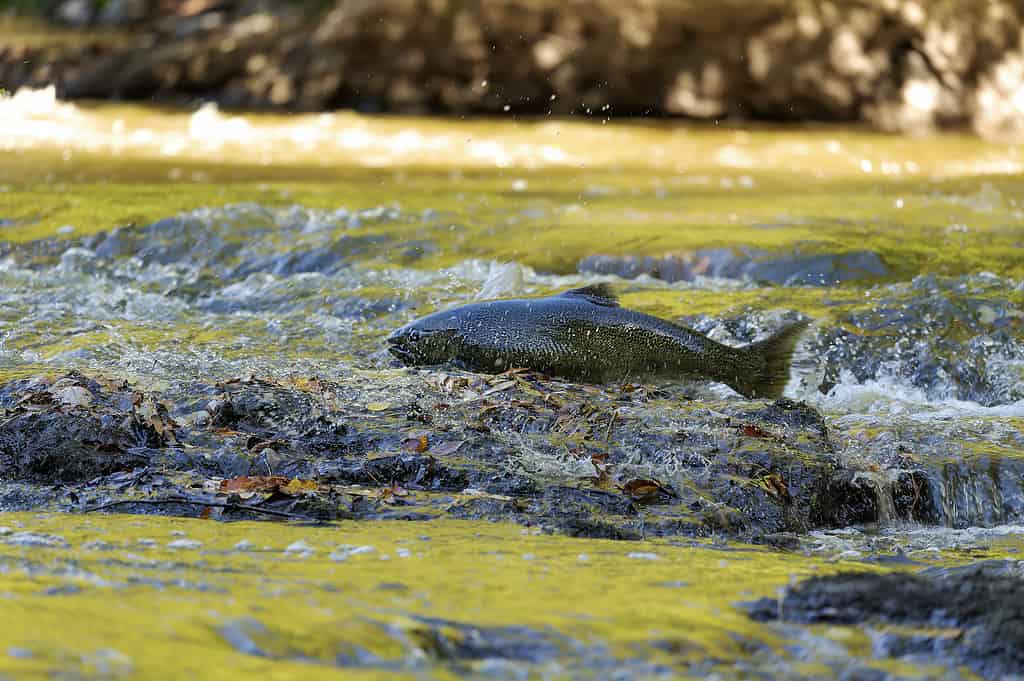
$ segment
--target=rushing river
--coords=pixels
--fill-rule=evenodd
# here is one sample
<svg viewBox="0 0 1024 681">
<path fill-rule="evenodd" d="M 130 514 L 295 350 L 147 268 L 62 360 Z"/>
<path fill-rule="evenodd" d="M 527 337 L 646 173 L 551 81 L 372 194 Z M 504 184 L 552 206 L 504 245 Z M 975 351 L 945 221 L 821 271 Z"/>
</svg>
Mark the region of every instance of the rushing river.
<svg viewBox="0 0 1024 681">
<path fill-rule="evenodd" d="M 753 620 L 743 604 L 771 596 L 813 573 L 940 570 L 985 559 L 1015 563 L 1024 537 L 1024 148 L 963 137 L 903 138 L 830 128 L 768 129 L 588 121 L 442 121 L 335 114 L 277 117 L 65 104 L 44 90 L 0 100 L 0 459 L 11 473 L 0 484 L 1 678 L 161 678 L 187 660 L 177 676 L 411 678 L 997 678 L 1001 672 L 962 652 L 963 666 L 940 665 L 938 640 L 954 640 L 950 624 L 797 624 Z M 782 405 L 744 400 L 720 384 L 582 387 L 518 374 L 494 377 L 400 367 L 382 348 L 388 332 L 427 311 L 487 298 L 540 295 L 599 282 L 612 283 L 625 306 L 679 321 L 732 345 L 762 338 L 788 318 L 810 317 Z M 320 485 L 286 509 L 295 516 L 349 518 L 335 524 L 211 522 L 224 508 L 186 504 L 119 507 L 191 516 L 76 514 L 102 504 L 183 494 L 214 503 L 221 482 L 261 474 Z M 76 469 L 58 432 L 73 426 L 69 440 L 103 436 Z M 144 418 L 142 442 L 123 446 L 119 418 Z M 284 489 L 255 496 L 269 503 L 302 496 Z M 32 459 L 45 446 L 57 459 Z"/>
</svg>

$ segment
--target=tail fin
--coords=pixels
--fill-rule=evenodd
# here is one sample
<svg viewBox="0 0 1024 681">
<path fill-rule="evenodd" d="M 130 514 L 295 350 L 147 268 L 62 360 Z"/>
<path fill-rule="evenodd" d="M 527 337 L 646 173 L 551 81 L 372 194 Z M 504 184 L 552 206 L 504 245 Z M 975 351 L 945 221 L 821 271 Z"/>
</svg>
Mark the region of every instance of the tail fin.
<svg viewBox="0 0 1024 681">
<path fill-rule="evenodd" d="M 758 371 L 753 371 L 746 375 L 738 376 L 728 385 L 747 398 L 768 398 L 775 399 L 781 397 L 790 376 L 790 369 L 793 352 L 802 333 L 810 323 L 810 320 L 802 320 L 788 325 L 767 339 L 747 345 L 741 349 L 757 358 L 763 358 L 763 363 L 757 362 L 762 368 Z"/>
</svg>

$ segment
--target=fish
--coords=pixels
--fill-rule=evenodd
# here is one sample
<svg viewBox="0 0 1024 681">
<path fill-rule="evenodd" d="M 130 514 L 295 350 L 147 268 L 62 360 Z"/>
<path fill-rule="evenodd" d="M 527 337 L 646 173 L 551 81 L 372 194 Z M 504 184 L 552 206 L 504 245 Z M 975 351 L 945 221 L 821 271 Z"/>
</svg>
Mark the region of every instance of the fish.
<svg viewBox="0 0 1024 681">
<path fill-rule="evenodd" d="M 493 300 L 469 304 L 437 312 L 415 320 L 391 333 L 386 340 L 389 352 L 407 366 L 431 366 L 447 364 L 475 372 L 499 373 L 513 369 L 528 369 L 557 378 L 586 383 L 642 382 L 694 378 L 721 382 L 747 398 L 780 398 L 788 381 L 794 349 L 809 320 L 790 323 L 765 340 L 738 347 L 718 343 L 698 331 L 667 320 L 621 307 L 614 291 L 606 284 L 596 284 L 541 298 Z"/>
</svg>

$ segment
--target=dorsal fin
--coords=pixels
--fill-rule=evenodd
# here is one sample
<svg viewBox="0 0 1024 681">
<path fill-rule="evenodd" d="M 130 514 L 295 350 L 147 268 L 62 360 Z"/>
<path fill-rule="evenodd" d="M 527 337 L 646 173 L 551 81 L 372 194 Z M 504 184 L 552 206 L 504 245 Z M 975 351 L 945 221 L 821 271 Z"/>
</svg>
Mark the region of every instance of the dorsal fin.
<svg viewBox="0 0 1024 681">
<path fill-rule="evenodd" d="M 584 297 L 596 304 L 611 307 L 616 307 L 619 305 L 617 296 L 608 283 L 599 283 L 579 288 L 571 289 L 559 294 L 561 296 L 575 296 Z"/>
</svg>

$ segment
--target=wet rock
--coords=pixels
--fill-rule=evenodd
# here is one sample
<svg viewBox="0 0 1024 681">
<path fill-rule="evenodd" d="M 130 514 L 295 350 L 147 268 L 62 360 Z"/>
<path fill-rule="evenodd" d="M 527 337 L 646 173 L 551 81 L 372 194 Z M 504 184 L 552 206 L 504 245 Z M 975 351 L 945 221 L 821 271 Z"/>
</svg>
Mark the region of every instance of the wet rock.
<svg viewBox="0 0 1024 681">
<path fill-rule="evenodd" d="M 245 448 L 251 452 L 269 449 L 275 452 L 279 450 L 303 457 L 336 457 L 361 449 L 361 440 L 334 414 L 325 408 L 314 394 L 266 381 L 248 379 L 219 384 L 220 392 L 206 405 L 211 429 L 225 428 L 245 434 Z"/>
<path fill-rule="evenodd" d="M 780 256 L 749 249 L 709 249 L 683 254 L 671 254 L 659 257 L 617 256 L 605 255 L 589 256 L 581 260 L 578 266 L 580 272 L 615 275 L 627 278 L 634 278 L 644 275 L 671 282 L 692 280 L 699 275 L 720 278 L 749 279 L 756 282 L 787 286 L 803 285 L 818 286 L 830 286 L 851 281 L 883 278 L 889 275 L 889 270 L 879 255 L 870 251 L 856 251 L 847 253 L 806 255 L 797 254 Z"/>
<path fill-rule="evenodd" d="M 874 637 L 873 654 L 878 657 L 943 659 L 967 666 L 984 679 L 1001 679 L 1024 673 L 1024 571 L 1017 561 L 989 561 L 957 568 L 930 568 L 914 574 L 843 573 L 831 576 L 811 578 L 786 591 L 781 600 L 767 598 L 752 604 L 750 611 L 754 619 L 805 624 L 823 623 L 868 626 L 879 631 Z M 908 633 L 887 629 L 887 625 L 921 628 L 916 632 Z M 959 629 L 953 637 L 938 630 Z"/>
<path fill-rule="evenodd" d="M 796 256 L 756 261 L 744 268 L 744 274 L 755 281 L 786 285 L 799 285 L 830 286 L 850 281 L 883 278 L 890 272 L 878 254 L 868 251 L 855 251 L 850 253 L 801 256 Z"/>
<path fill-rule="evenodd" d="M 273 381 L 249 378 L 208 385 L 196 383 L 177 385 L 172 418 L 160 399 L 117 383 L 72 374 L 58 379 L 19 380 L 0 386 L 0 455 L 11 479 L 68 486 L 65 498 L 110 499 L 187 496 L 202 488 L 208 499 L 225 499 L 221 480 L 254 476 L 252 504 L 309 518 L 406 518 L 449 517 L 510 521 L 576 536 L 634 539 L 643 537 L 722 535 L 756 540 L 818 529 L 909 521 L 948 524 L 1013 522 L 1024 516 L 1024 465 L 967 459 L 937 467 L 910 454 L 926 445 L 931 451 L 947 442 L 924 423 L 898 431 L 870 429 L 863 435 L 826 419 L 809 404 L 784 399 L 769 403 L 738 400 L 688 400 L 685 388 L 597 387 L 563 383 L 528 374 L 485 376 L 423 372 L 404 377 L 391 405 L 369 402 L 360 383 L 301 379 Z M 202 506 L 182 502 L 122 507 L 118 510 L 195 514 Z M 978 432 L 988 446 L 1019 447 L 1019 434 Z M 250 517 L 249 511 L 224 509 L 224 517 Z"/>
<path fill-rule="evenodd" d="M 572 647 L 573 642 L 550 632 L 540 632 L 524 627 L 484 627 L 430 617 L 414 616 L 413 619 L 421 625 L 411 630 L 408 635 L 431 657 L 446 661 L 513 660 L 539 664 L 559 656 Z"/>
<path fill-rule="evenodd" d="M 302 273 L 316 272 L 328 275 L 336 272 L 341 267 L 347 264 L 357 255 L 365 255 L 370 245 L 383 243 L 386 239 L 380 236 L 355 237 L 343 236 L 328 246 L 319 247 L 308 250 L 295 250 L 280 254 L 259 257 L 243 262 L 228 273 L 230 278 L 244 278 L 256 272 L 264 272 L 278 276 L 289 276 Z"/>
<path fill-rule="evenodd" d="M 812 523 L 819 526 L 838 527 L 876 523 L 880 517 L 879 489 L 866 478 L 856 473 L 849 472 L 831 477 L 826 480 L 819 491 L 812 512 Z"/>
<path fill-rule="evenodd" d="M 174 423 L 163 406 L 150 401 L 144 402 L 128 391 L 126 385 L 105 386 L 77 374 L 70 374 L 51 385 L 39 382 L 17 381 L 0 388 L 0 464 L 6 472 L 7 479 L 64 482 L 80 481 L 146 464 L 148 459 L 143 449 L 163 447 L 174 441 Z"/>
<path fill-rule="evenodd" d="M 429 456 L 400 455 L 356 461 L 339 461 L 325 462 L 318 467 L 318 474 L 322 479 L 350 484 L 361 484 L 377 486 L 383 484 L 399 484 L 403 487 L 411 489 L 445 490 L 454 491 L 464 489 L 468 481 L 466 473 L 446 466 Z"/>
<path fill-rule="evenodd" d="M 634 540 L 642 538 L 638 522 L 622 522 L 637 515 L 637 507 L 629 497 L 596 490 L 584 490 L 575 488 L 553 487 L 545 490 L 544 495 L 532 505 L 531 511 L 537 515 L 541 526 L 570 536 L 613 539 L 629 539 Z"/>
<path fill-rule="evenodd" d="M 823 415 L 805 402 L 799 402 L 786 398 L 780 398 L 768 406 L 738 413 L 739 418 L 764 422 L 790 429 L 811 432 L 824 448 L 828 448 L 829 434 Z"/>
<path fill-rule="evenodd" d="M 625 278 L 632 279 L 644 275 L 670 282 L 693 280 L 699 272 L 699 267 L 694 265 L 693 259 L 682 256 L 668 255 L 663 257 L 639 256 L 594 255 L 583 258 L 578 265 L 578 270 L 583 273 L 612 274 Z"/>
<path fill-rule="evenodd" d="M 950 397 L 989 406 L 1012 403 L 1024 398 L 1024 386 L 1011 367 L 1024 360 L 1024 344 L 1012 329 L 1024 313 L 1019 300 L 1012 292 L 1016 284 L 990 275 L 975 275 L 953 278 L 921 276 L 909 283 L 886 286 L 873 291 L 868 305 L 838 314 L 834 324 L 807 338 L 808 349 L 819 359 L 821 389 L 826 393 L 842 381 L 845 373 L 859 383 L 888 381 L 917 388 L 937 403 Z"/>
</svg>

